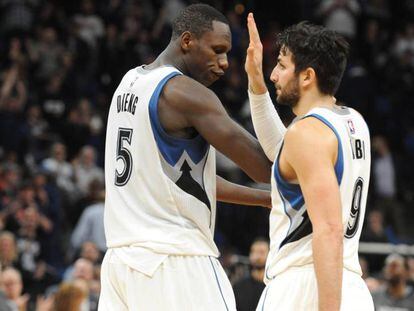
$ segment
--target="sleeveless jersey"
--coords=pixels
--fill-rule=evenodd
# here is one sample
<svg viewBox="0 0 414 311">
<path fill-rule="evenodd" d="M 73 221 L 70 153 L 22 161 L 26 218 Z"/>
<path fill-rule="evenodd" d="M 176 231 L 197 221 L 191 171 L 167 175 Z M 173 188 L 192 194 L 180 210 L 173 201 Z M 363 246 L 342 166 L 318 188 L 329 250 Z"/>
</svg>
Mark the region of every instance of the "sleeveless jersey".
<svg viewBox="0 0 414 311">
<path fill-rule="evenodd" d="M 336 163 L 334 168 L 340 189 L 342 212 L 342 222 L 344 227 L 343 252 L 343 263 L 345 269 L 361 274 L 361 270 L 358 259 L 358 246 L 365 212 L 370 173 L 370 137 L 368 127 L 360 114 L 351 108 L 343 107 L 335 107 L 334 109 L 320 108 L 315 108 L 308 112 L 303 118 L 312 117 L 321 121 L 335 133 L 338 143 L 338 153 Z M 313 263 L 312 250 L 312 225 L 308 215 L 305 201 L 300 186 L 296 184 L 286 182 L 279 172 L 279 159 L 283 144 L 283 140 L 277 147 L 277 155 L 273 165 L 271 182 L 272 186 L 272 208 L 270 216 L 270 238 L 271 242 L 270 251 L 266 265 L 265 281 L 266 283 L 290 267 L 307 265 Z"/>
<path fill-rule="evenodd" d="M 163 88 L 170 78 L 181 74 L 175 67 L 164 66 L 148 71 L 141 66 L 127 72 L 120 83 L 113 96 L 109 112 L 107 127 L 105 163 L 106 196 L 104 222 L 108 248 L 143 249 L 155 254 L 178 255 L 201 255 L 218 256 L 218 251 L 213 239 L 216 209 L 216 175 L 215 150 L 199 135 L 192 139 L 183 139 L 172 137 L 165 132 L 158 118 L 158 100 Z"/>
</svg>

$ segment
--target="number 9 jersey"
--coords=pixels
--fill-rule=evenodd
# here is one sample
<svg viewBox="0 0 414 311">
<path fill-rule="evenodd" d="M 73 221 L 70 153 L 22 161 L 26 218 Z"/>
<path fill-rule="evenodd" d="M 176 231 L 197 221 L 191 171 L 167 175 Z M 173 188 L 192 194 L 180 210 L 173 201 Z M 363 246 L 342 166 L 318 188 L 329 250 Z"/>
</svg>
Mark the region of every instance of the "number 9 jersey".
<svg viewBox="0 0 414 311">
<path fill-rule="evenodd" d="M 338 156 L 334 167 L 340 190 L 342 210 L 342 221 L 344 229 L 343 264 L 345 269 L 361 274 L 361 270 L 358 258 L 358 246 L 365 213 L 370 173 L 370 137 L 368 128 L 362 116 L 353 109 L 339 106 L 333 109 L 321 108 L 315 108 L 308 112 L 303 118 L 313 117 L 321 121 L 335 133 L 338 143 Z M 272 210 L 270 216 L 270 233 L 271 244 L 266 266 L 265 281 L 267 283 L 281 273 L 292 267 L 304 266 L 313 263 L 312 248 L 312 225 L 308 215 L 303 195 L 299 185 L 286 182 L 279 172 L 279 158 L 283 145 L 283 141 L 277 146 L 277 155 L 272 170 Z"/>
<path fill-rule="evenodd" d="M 158 254 L 219 256 L 213 240 L 216 206 L 216 175 L 215 150 L 199 135 L 191 139 L 181 139 L 170 136 L 163 129 L 158 117 L 158 100 L 163 89 L 169 79 L 181 74 L 175 67 L 165 66 L 148 71 L 142 67 L 135 68 L 126 73 L 114 94 L 109 111 L 106 142 L 105 166 L 106 194 L 104 223 L 108 248 L 135 247 L 145 249 Z"/>
</svg>

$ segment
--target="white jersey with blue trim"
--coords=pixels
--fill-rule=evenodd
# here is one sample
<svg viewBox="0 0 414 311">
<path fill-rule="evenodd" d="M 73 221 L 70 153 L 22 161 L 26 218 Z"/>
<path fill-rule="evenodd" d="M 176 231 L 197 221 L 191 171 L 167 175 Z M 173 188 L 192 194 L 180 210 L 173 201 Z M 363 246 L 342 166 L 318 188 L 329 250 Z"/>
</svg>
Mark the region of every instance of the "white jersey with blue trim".
<svg viewBox="0 0 414 311">
<path fill-rule="evenodd" d="M 205 255 L 217 257 L 219 253 L 213 239 L 216 208 L 216 175 L 215 150 L 199 135 L 192 139 L 180 139 L 168 135 L 161 126 L 158 116 L 158 100 L 163 88 L 169 79 L 182 73 L 172 66 L 163 66 L 149 71 L 141 66 L 127 72 L 113 95 L 108 117 L 105 162 L 106 196 L 104 222 L 108 248 L 131 248 L 145 250 L 155 254 L 172 255 Z M 152 261 L 151 257 L 147 257 L 148 261 Z"/>
<path fill-rule="evenodd" d="M 342 212 L 342 222 L 344 227 L 343 262 L 345 269 L 361 274 L 361 270 L 358 258 L 358 246 L 365 213 L 370 173 L 370 137 L 368 128 L 362 116 L 352 108 L 338 106 L 333 109 L 321 108 L 315 108 L 308 112 L 303 118 L 312 117 L 317 118 L 331 129 L 336 135 L 338 142 L 338 154 L 335 166 L 335 171 L 340 189 Z M 279 157 L 284 144 L 282 140 L 277 148 L 277 155 L 272 168 L 272 208 L 270 216 L 270 238 L 271 242 L 270 251 L 266 265 L 265 282 L 267 283 L 278 275 L 291 267 L 303 266 L 313 263 L 312 250 L 312 225 L 309 218 L 300 185 L 286 182 L 279 173 Z"/>
</svg>

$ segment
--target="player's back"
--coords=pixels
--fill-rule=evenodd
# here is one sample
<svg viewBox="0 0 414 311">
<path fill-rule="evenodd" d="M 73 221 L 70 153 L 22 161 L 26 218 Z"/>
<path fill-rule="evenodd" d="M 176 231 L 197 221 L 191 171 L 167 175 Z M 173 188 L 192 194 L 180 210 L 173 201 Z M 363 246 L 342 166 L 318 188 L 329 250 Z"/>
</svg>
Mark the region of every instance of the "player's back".
<svg viewBox="0 0 414 311">
<path fill-rule="evenodd" d="M 340 189 L 342 212 L 342 220 L 344 228 L 344 268 L 361 274 L 358 258 L 358 245 L 365 212 L 370 172 L 370 139 L 368 127 L 360 114 L 351 108 L 343 107 L 338 107 L 334 109 L 317 108 L 312 109 L 305 117 L 313 117 L 318 119 L 331 129 L 336 135 L 338 142 L 338 154 L 335 166 L 335 171 Z M 303 195 L 299 185 L 286 182 L 279 172 L 279 159 L 280 153 L 283 148 L 283 141 L 278 147 L 277 157 L 274 163 L 272 178 L 272 203 L 273 207 L 270 217 L 270 229 L 271 245 L 267 263 L 266 274 L 267 281 L 291 267 L 312 264 L 313 260 L 312 253 L 312 225 L 308 215 Z"/>
<path fill-rule="evenodd" d="M 198 255 L 208 255 L 217 256 L 218 252 L 213 240 L 215 213 L 215 187 L 216 177 L 214 149 L 200 136 L 190 139 L 179 139 L 166 134 L 158 118 L 158 99 L 168 80 L 181 73 L 172 66 L 164 66 L 151 70 L 146 70 L 142 67 L 135 68 L 126 73 L 113 96 L 108 118 L 105 161 L 106 196 L 104 221 L 108 247 L 115 248 L 134 246 L 144 248 L 159 254 Z"/>
</svg>

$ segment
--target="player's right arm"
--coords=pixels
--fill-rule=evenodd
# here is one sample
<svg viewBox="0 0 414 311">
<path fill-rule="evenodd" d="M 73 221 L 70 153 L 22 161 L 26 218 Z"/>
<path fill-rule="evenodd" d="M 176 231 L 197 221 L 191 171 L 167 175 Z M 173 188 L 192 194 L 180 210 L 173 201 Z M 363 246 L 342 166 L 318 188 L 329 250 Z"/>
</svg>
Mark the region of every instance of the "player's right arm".
<svg viewBox="0 0 414 311">
<path fill-rule="evenodd" d="M 167 132 L 173 132 L 181 129 L 190 128 L 195 128 L 198 133 L 208 142 L 225 155 L 236 163 L 242 170 L 254 180 L 258 182 L 270 183 L 271 164 L 265 155 L 257 140 L 249 133 L 229 117 L 217 96 L 212 91 L 196 81 L 186 76 L 180 75 L 168 81 L 160 97 L 160 103 L 163 110 L 162 114 L 169 117 L 161 118 L 162 124 Z"/>
<path fill-rule="evenodd" d="M 248 92 L 253 124 L 259 141 L 267 157 L 273 162 L 276 156 L 276 146 L 282 139 L 286 132 L 286 128 L 280 118 L 275 108 L 271 99 L 264 80 L 262 65 L 263 61 L 263 48 L 257 28 L 252 13 L 249 13 L 247 23 L 249 34 L 249 45 L 246 58 L 245 69 L 248 76 L 249 88 Z"/>
</svg>

